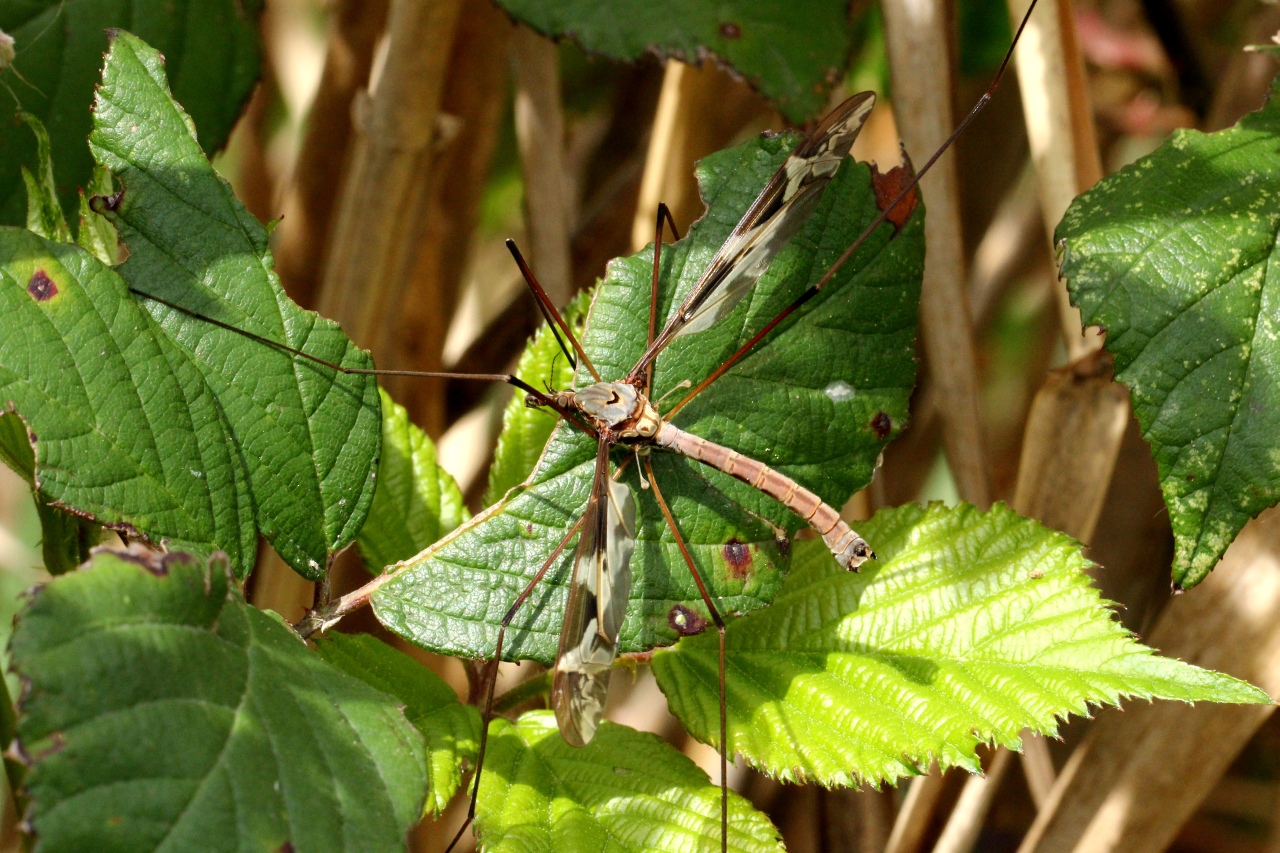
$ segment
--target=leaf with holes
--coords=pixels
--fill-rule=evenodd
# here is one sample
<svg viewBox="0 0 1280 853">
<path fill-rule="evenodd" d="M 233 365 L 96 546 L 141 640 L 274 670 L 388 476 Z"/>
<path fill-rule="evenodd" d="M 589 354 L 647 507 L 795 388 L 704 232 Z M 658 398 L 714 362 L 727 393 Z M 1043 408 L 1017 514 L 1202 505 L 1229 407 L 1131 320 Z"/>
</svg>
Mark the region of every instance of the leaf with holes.
<svg viewBox="0 0 1280 853">
<path fill-rule="evenodd" d="M 102 56 L 108 46 L 107 29 L 122 28 L 137 33 L 165 54 L 177 95 L 201 127 L 203 149 L 210 154 L 222 147 L 260 75 L 258 23 L 262 0 L 176 0 L 164 3 L 69 2 L 65 0 L 0 0 L 0 29 L 14 38 L 14 69 L 22 76 L 6 75 L 7 86 L 0 86 L 0 101 L 7 116 L 22 108 L 40 118 L 49 129 L 53 158 L 62 173 L 57 195 L 68 218 L 77 213 L 77 187 L 88 185 L 94 164 L 83 142 L 91 129 L 90 106 Z M 22 223 L 20 164 L 35 163 L 35 143 L 20 124 L 0 121 L 0 223 Z"/>
<path fill-rule="evenodd" d="M 679 413 L 675 425 L 772 465 L 837 506 L 869 481 L 881 451 L 904 422 L 914 377 L 917 310 L 923 256 L 922 209 L 899 228 L 884 222 L 822 293 L 766 336 L 761 344 Z M 415 559 L 377 589 L 372 598 L 379 619 L 393 630 L 427 649 L 473 657 L 493 654 L 498 622 L 579 516 L 588 497 L 596 441 L 561 423 L 525 485 Z M 804 522 L 756 489 L 683 457 L 654 451 L 655 476 L 714 595 L 728 612 L 752 610 L 772 600 L 785 566 L 785 545 L 778 536 L 804 528 Z M 653 397 L 670 407 L 689 381 L 698 383 L 814 282 L 880 212 L 872 170 L 865 164 L 846 161 L 809 221 L 735 310 L 709 330 L 679 338 L 657 359 Z M 683 240 L 663 250 L 658 316 L 668 317 L 796 141 L 794 135 L 760 139 L 709 157 L 700 170 L 708 211 Z M 646 649 L 678 638 L 670 616 L 682 608 L 706 610 L 650 490 L 642 488 L 628 450 L 619 446 L 613 460 L 636 495 L 639 521 L 628 616 L 621 638 L 622 650 Z M 647 341 L 652 248 L 612 263 L 593 299 L 583 345 L 605 379 L 620 379 L 638 359 Z M 554 657 L 567 588 L 570 548 L 517 616 L 505 654 L 548 662 Z M 576 379 L 579 388 L 591 380 L 580 365 Z"/>
<path fill-rule="evenodd" d="M 1085 323 L 1106 329 L 1105 347 L 1115 356 L 1115 378 L 1129 387 L 1134 410 L 1157 463 L 1176 543 L 1174 583 L 1187 588 L 1205 578 L 1248 519 L 1280 501 L 1280 460 L 1275 439 L 1280 432 L 1280 290 L 1274 264 L 1280 227 L 1280 98 L 1275 87 L 1267 104 L 1232 128 L 1211 134 L 1179 130 L 1158 150 L 1076 198 L 1055 232 L 1073 303 L 1079 306 Z"/>
<path fill-rule="evenodd" d="M 876 784 L 923 772 L 931 762 L 982 772 L 974 748 L 985 742 L 1017 749 L 1022 729 L 1053 735 L 1066 714 L 1087 714 L 1090 704 L 1117 704 L 1123 696 L 1237 703 L 1271 703 L 1265 692 L 1237 679 L 1159 656 L 1129 635 L 1091 585 L 1080 544 L 998 505 L 986 514 L 970 506 L 950 508 L 938 504 L 885 510 L 858 528 L 875 545 L 879 559 L 853 574 L 840 569 L 819 541 L 799 543 L 792 572 L 772 608 L 731 622 L 727 631 L 726 680 L 729 747 L 765 773 L 790 781 L 815 781 L 825 785 Z M 673 711 L 696 737 L 711 744 L 719 741 L 718 638 L 712 630 L 654 654 L 653 669 Z"/>
<path fill-rule="evenodd" d="M 302 853 L 405 850 L 405 832 L 419 820 L 426 777 L 422 739 L 392 698 L 326 664 L 277 619 L 245 604 L 222 559 L 202 563 L 185 554 L 144 557 L 99 549 L 89 567 L 56 579 L 37 592 L 19 617 L 11 645 L 15 669 L 26 682 L 18 732 L 20 752 L 32 762 L 26 783 L 32 801 L 28 815 L 44 851 L 237 850 L 292 850 Z"/>
<path fill-rule="evenodd" d="M 580 749 L 564 743 L 551 712 L 531 712 L 514 725 L 502 719 L 493 721 L 477 809 L 476 828 L 484 850 L 493 853 L 606 850 L 628 853 L 705 849 L 709 839 L 720 839 L 720 790 L 692 761 L 656 736 L 605 721 L 590 744 Z M 730 791 L 728 850 L 738 853 L 781 853 L 783 848 L 773 824 L 740 795 Z"/>
</svg>

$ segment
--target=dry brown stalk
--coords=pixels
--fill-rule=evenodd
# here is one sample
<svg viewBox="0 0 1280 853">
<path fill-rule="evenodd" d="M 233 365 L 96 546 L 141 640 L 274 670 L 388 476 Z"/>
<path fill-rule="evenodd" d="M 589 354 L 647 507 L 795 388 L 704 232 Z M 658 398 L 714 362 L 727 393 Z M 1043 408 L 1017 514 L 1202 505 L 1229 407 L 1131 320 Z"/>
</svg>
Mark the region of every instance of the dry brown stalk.
<svg viewBox="0 0 1280 853">
<path fill-rule="evenodd" d="M 1101 179 L 1103 172 L 1096 139 L 1083 62 L 1080 55 L 1071 0 L 1041 0 L 1029 22 L 1015 57 L 1032 160 L 1036 169 L 1045 226 L 1051 240 L 1052 232 L 1073 199 Z M 1062 334 L 1071 361 L 1101 346 L 1100 336 L 1091 331 L 1082 337 L 1080 312 L 1070 304 L 1062 282 L 1056 291 Z M 1012 20 L 1019 20 L 1032 0 L 1007 0 Z"/>
<path fill-rule="evenodd" d="M 278 206 L 283 218 L 273 235 L 272 246 L 278 272 L 292 299 L 304 306 L 313 305 L 320 281 L 325 245 L 338 195 L 338 184 L 352 130 L 351 118 L 352 100 L 368 83 L 375 45 L 386 24 L 387 0 L 339 0 L 331 10 L 325 62 L 317 92 L 308 114 L 307 127 L 291 180 Z"/>
<path fill-rule="evenodd" d="M 926 218 L 926 259 L 920 309 L 923 348 L 940 397 L 944 449 L 962 498 L 985 509 L 992 501 L 980 414 L 979 383 L 968 298 L 965 291 L 964 259 L 954 158 L 945 156 L 920 182 L 929 214 Z M 950 51 L 938 45 L 950 45 L 950 18 L 946 2 L 934 0 L 920 3 L 883 3 L 886 39 L 894 83 L 895 113 L 907 149 L 918 152 L 931 152 L 938 149 L 955 128 L 950 104 L 954 87 Z"/>
</svg>

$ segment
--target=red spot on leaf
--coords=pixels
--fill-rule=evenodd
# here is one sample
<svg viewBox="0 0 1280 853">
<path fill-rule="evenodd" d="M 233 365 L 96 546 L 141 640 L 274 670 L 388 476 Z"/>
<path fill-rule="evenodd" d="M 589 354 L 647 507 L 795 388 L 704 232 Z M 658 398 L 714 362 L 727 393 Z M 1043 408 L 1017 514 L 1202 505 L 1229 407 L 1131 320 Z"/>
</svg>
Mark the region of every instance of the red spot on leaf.
<svg viewBox="0 0 1280 853">
<path fill-rule="evenodd" d="M 883 440 L 889 435 L 892 429 L 892 421 L 889 415 L 882 411 L 874 415 L 870 423 L 872 430 L 876 433 L 877 437 Z"/>
<path fill-rule="evenodd" d="M 38 302 L 45 302 L 50 300 L 59 293 L 58 288 L 54 282 L 43 269 L 38 269 L 32 276 L 27 286 L 28 293 Z"/>
<path fill-rule="evenodd" d="M 918 205 L 918 188 L 910 185 L 915 175 L 910 161 L 904 150 L 904 163 L 891 169 L 883 174 L 872 164 L 872 180 L 878 207 L 882 210 L 888 210 L 893 205 L 886 219 L 899 228 L 906 223 Z M 894 205 L 895 200 L 903 193 L 906 189 L 906 194 Z"/>
<path fill-rule="evenodd" d="M 736 40 L 742 37 L 742 27 L 736 23 L 730 22 L 725 22 L 720 24 L 719 29 L 721 36 L 727 39 Z"/>
<path fill-rule="evenodd" d="M 735 539 L 731 539 L 723 548 L 723 555 L 731 576 L 738 579 L 746 578 L 750 573 L 752 561 L 752 556 L 749 546 Z"/>
<path fill-rule="evenodd" d="M 707 620 L 696 612 L 681 604 L 677 604 L 672 607 L 668 614 L 668 625 L 681 636 L 691 636 L 701 633 L 707 627 Z"/>
<path fill-rule="evenodd" d="M 104 214 L 117 211 L 121 204 L 126 190 L 122 187 L 118 192 L 106 196 L 100 195 L 95 195 L 90 198 L 89 203 L 90 209 L 99 214 Z"/>
</svg>

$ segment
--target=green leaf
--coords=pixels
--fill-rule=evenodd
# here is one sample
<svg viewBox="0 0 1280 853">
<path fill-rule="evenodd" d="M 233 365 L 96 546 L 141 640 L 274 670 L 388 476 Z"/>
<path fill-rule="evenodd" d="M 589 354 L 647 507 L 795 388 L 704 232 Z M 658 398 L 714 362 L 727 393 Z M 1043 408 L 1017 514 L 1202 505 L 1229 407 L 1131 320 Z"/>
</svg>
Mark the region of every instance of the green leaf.
<svg viewBox="0 0 1280 853">
<path fill-rule="evenodd" d="M 418 821 L 426 777 L 422 740 L 392 699 L 327 665 L 276 619 L 245 604 L 221 559 L 204 564 L 184 554 L 140 556 L 102 550 L 87 569 L 57 578 L 37 593 L 20 617 L 11 645 L 16 668 L 29 685 L 20 708 L 19 745 L 33 763 L 27 781 L 33 804 L 28 814 L 44 851 L 226 850 L 403 851 L 406 831 Z"/>
<path fill-rule="evenodd" d="M 80 192 L 79 203 L 79 223 L 76 238 L 76 242 L 105 264 L 114 266 L 119 263 L 118 250 L 119 238 L 116 229 L 104 215 L 92 210 L 90 199 L 96 196 L 107 197 L 113 193 L 113 183 L 110 171 L 100 166 L 95 166 L 89 186 Z"/>
<path fill-rule="evenodd" d="M 798 123 L 819 113 L 825 106 L 832 86 L 846 68 L 851 50 L 847 3 L 840 0 L 812 0 L 800 5 L 770 0 L 700 0 L 671 4 L 637 0 L 623 0 L 606 4 L 585 0 L 549 3 L 544 0 L 500 0 L 500 4 L 514 17 L 541 33 L 556 38 L 571 36 L 588 51 L 631 62 L 648 53 L 699 63 L 710 53 L 742 75 L 792 121 Z"/>
<path fill-rule="evenodd" d="M 405 707 L 405 715 L 425 739 L 428 773 L 426 812 L 438 816 L 461 786 L 462 762 L 474 762 L 478 748 L 481 716 L 476 708 L 459 702 L 452 688 L 420 663 L 371 636 L 330 633 L 317 638 L 317 650 L 325 661 L 376 689 L 397 698 Z"/>
<path fill-rule="evenodd" d="M 1161 148 L 1075 199 L 1054 235 L 1063 248 L 1062 271 L 1086 324 L 1106 329 L 1105 348 L 1115 356 L 1115 378 L 1129 387 L 1134 410 L 1155 458 L 1176 541 L 1173 575 L 1176 585 L 1189 588 L 1205 577 L 1249 518 L 1280 501 L 1280 457 L 1274 449 L 1280 431 L 1280 282 L 1274 265 L 1280 219 L 1280 101 L 1275 87 L 1267 104 L 1234 127 L 1214 134 L 1178 130 Z"/>
<path fill-rule="evenodd" d="M 557 414 L 546 409 L 530 407 L 525 404 L 525 395 L 516 393 L 504 410 L 503 423 L 489 474 L 489 486 L 484 503 L 491 504 L 501 500 L 508 491 L 523 483 L 532 472 L 559 419 Z M 556 337 L 549 326 L 542 325 L 518 361 L 515 375 L 547 383 L 554 388 L 568 387 L 573 383 L 574 371 L 572 364 L 562 352 Z M 576 335 L 581 335 L 588 308 L 594 291 L 583 291 L 564 309 L 562 315 Z"/>
<path fill-rule="evenodd" d="M 427 435 L 409 421 L 407 412 L 382 391 L 382 455 L 378 470 L 378 484 L 369 516 L 357 539 L 365 566 L 374 572 L 415 555 L 460 525 L 468 516 L 460 490 L 451 475 L 438 465 L 436 448 Z"/>
<path fill-rule="evenodd" d="M 372 367 L 371 358 L 345 338 L 337 324 L 300 309 L 285 296 L 272 267 L 265 228 L 236 200 L 228 184 L 214 172 L 196 141 L 191 119 L 170 96 L 160 55 L 132 35 L 119 32 L 112 43 L 97 96 L 90 145 L 99 162 L 113 171 L 126 190 L 103 204 L 130 251 L 119 272 L 132 287 L 248 333 L 293 347 L 327 362 L 365 370 Z M 179 345 L 191 352 L 231 423 L 236 443 L 250 470 L 258 526 L 284 560 L 309 579 L 319 578 L 329 557 L 355 539 L 373 500 L 381 421 L 376 384 L 371 376 L 343 375 L 148 299 L 143 303 Z"/>
<path fill-rule="evenodd" d="M 76 215 L 78 187 L 89 183 L 93 163 L 83 141 L 91 129 L 90 106 L 102 56 L 108 46 L 106 29 L 130 29 L 165 53 L 176 94 L 201 127 L 204 150 L 209 153 L 221 148 L 260 74 L 257 23 L 263 0 L 175 0 L 163 3 L 97 2 L 90 0 L 0 0 L 0 29 L 15 39 L 14 74 L 6 74 L 6 86 L 0 86 L 0 100 L 5 114 L 22 109 L 39 117 L 50 130 L 52 155 L 62 177 L 57 194 L 67 217 Z M 0 223 L 19 224 L 24 221 L 19 165 L 34 162 L 36 145 L 25 128 L 6 120 L 0 123 Z"/>
<path fill-rule="evenodd" d="M 1018 749 L 1021 729 L 1053 735 L 1066 714 L 1088 714 L 1090 704 L 1117 704 L 1123 696 L 1242 703 L 1271 703 L 1266 693 L 1240 680 L 1158 656 L 1129 635 L 1091 585 L 1080 544 L 998 505 L 986 514 L 970 506 L 950 508 L 936 504 L 885 510 L 858 526 L 880 557 L 857 574 L 842 571 L 818 541 L 799 543 L 791 576 L 771 608 L 729 623 L 725 675 L 730 746 L 758 768 L 781 779 L 836 785 L 874 784 L 925 771 L 931 761 L 981 772 L 975 748 L 985 742 Z M 707 631 L 653 657 L 653 670 L 674 712 L 698 739 L 718 744 L 717 634 Z"/>
<path fill-rule="evenodd" d="M 904 423 L 915 371 L 916 316 L 923 256 L 922 210 L 917 210 L 901 230 L 883 223 L 820 295 L 777 327 L 746 357 L 677 414 L 675 425 L 778 468 L 837 507 L 870 480 L 881 450 Z M 523 490 L 510 495 L 414 560 L 377 590 L 372 599 L 379 621 L 414 643 L 444 653 L 478 657 L 492 655 L 499 620 L 580 515 L 588 497 L 596 447 L 595 440 L 560 424 Z M 656 451 L 651 455 L 657 479 L 708 585 L 725 612 L 747 611 L 767 604 L 776 592 L 786 560 L 777 532 L 804 529 L 803 520 L 744 483 L 674 454 Z M 683 383 L 701 381 L 818 278 L 879 213 L 869 166 L 851 161 L 844 163 L 810 220 L 735 311 L 709 330 L 679 338 L 657 359 L 653 396 L 667 409 L 684 393 Z M 682 241 L 663 249 L 659 317 L 671 313 L 797 139 L 787 136 L 760 139 L 707 158 L 699 171 L 709 210 Z M 699 594 L 650 490 L 641 488 L 630 451 L 620 446 L 612 462 L 629 464 L 623 478 L 635 492 L 639 520 L 629 610 L 619 643 L 624 652 L 678 639 L 668 617 L 678 606 L 706 613 Z M 613 261 L 593 300 L 583 346 L 606 379 L 622 378 L 646 347 L 651 286 L 651 248 L 632 257 Z M 550 662 L 555 654 L 567 587 L 570 547 L 515 618 L 504 655 Z M 578 388 L 591 381 L 580 366 Z"/>
<path fill-rule="evenodd" d="M 93 521 L 63 510 L 51 504 L 37 491 L 34 496 L 42 531 L 42 561 L 49 574 L 56 576 L 71 571 L 89 559 L 91 549 L 99 543 L 101 536 L 101 526 Z"/>
<path fill-rule="evenodd" d="M 1 414 L 0 419 L 0 459 L 21 477 L 29 482 L 34 481 L 35 458 L 30 436 L 21 418 L 15 414 Z M 0 240 L 4 232 L 0 230 Z"/>
<path fill-rule="evenodd" d="M 0 314 L 22 334 L 0 335 L 0 396 L 26 425 L 20 431 L 13 416 L 7 418 L 4 459 L 29 480 L 45 500 L 114 529 L 135 532 L 178 548 L 209 554 L 218 548 L 229 554 L 238 577 L 247 573 L 255 557 L 253 505 L 241 456 L 236 452 L 229 423 L 192 360 L 161 333 L 153 319 L 135 303 L 120 276 L 78 247 L 45 240 L 26 230 L 0 228 Z M 46 529 L 46 537 L 62 535 Z"/>
<path fill-rule="evenodd" d="M 500 718 L 491 724 L 489 750 L 483 771 L 476 820 L 477 834 L 486 853 L 553 851 L 614 851 L 620 853 L 719 849 L 721 790 L 689 759 L 656 736 L 604 721 L 591 743 L 580 749 L 565 744 L 549 711 L 525 714 L 516 726 Z M 729 792 L 729 851 L 783 851 L 775 827 L 740 795 Z"/>
<path fill-rule="evenodd" d="M 46 130 L 38 118 L 30 113 L 23 112 L 18 115 L 30 128 L 36 140 L 36 171 L 34 175 L 24 164 L 21 171 L 27 194 L 27 208 L 26 225 L 28 229 L 46 238 L 66 242 L 71 241 L 70 232 L 57 197 L 49 138 Z"/>
</svg>

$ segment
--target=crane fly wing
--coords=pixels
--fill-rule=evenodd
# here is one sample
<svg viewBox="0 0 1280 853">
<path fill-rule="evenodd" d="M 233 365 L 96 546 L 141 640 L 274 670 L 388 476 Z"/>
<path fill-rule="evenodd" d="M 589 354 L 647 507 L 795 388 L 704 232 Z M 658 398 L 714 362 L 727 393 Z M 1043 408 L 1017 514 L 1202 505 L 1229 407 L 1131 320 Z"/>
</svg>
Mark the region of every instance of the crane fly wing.
<svg viewBox="0 0 1280 853">
<path fill-rule="evenodd" d="M 602 439 L 598 444 L 597 467 L 574 562 L 568 602 L 562 626 L 552 688 L 552 699 L 560 731 L 569 744 L 582 747 L 593 738 L 603 713 L 611 669 L 617 651 L 617 640 L 626 612 L 631 581 L 629 565 L 635 546 L 636 507 L 630 488 L 609 478 L 608 467 L 609 443 Z"/>
<path fill-rule="evenodd" d="M 717 252 L 708 267 L 658 339 L 665 341 L 708 328 L 737 305 L 751 286 L 761 277 L 777 253 L 785 246 L 806 221 L 861 130 L 875 102 L 874 93 L 864 92 L 849 98 L 827 116 L 786 159 Z"/>
</svg>

